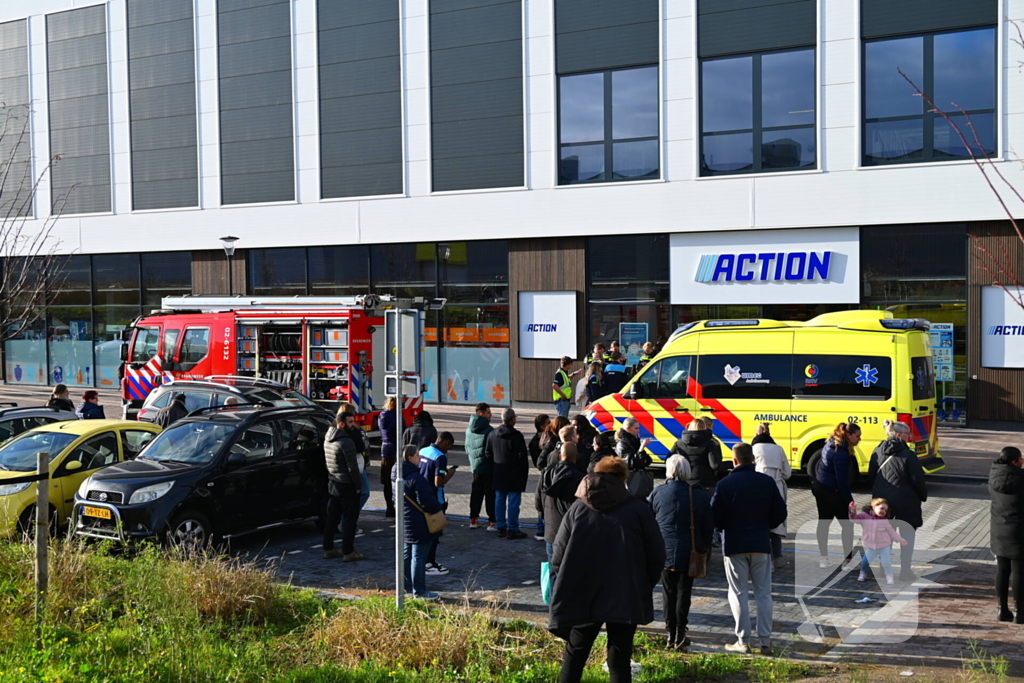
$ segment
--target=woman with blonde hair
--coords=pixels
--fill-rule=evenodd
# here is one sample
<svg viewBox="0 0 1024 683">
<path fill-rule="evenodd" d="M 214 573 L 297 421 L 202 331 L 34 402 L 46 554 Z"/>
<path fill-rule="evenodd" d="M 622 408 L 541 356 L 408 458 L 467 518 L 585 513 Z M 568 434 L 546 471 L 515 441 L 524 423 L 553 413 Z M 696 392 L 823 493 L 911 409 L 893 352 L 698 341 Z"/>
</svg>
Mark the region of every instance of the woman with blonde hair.
<svg viewBox="0 0 1024 683">
<path fill-rule="evenodd" d="M 588 404 L 598 400 L 605 395 L 603 387 L 603 364 L 599 362 L 594 362 L 589 365 L 586 374 L 586 392 Z"/>
<path fill-rule="evenodd" d="M 760 423 L 756 430 L 756 435 L 752 441 L 756 471 L 772 477 L 775 482 L 784 501 L 788 499 L 788 491 L 787 480 L 792 476 L 792 468 L 783 448 L 775 443 L 771 435 L 769 423 Z M 771 530 L 771 542 L 773 569 L 777 569 L 782 557 L 782 540 L 787 534 L 786 522 Z"/>
<path fill-rule="evenodd" d="M 927 490 L 923 468 L 916 454 L 907 444 L 911 437 L 911 430 L 907 424 L 887 419 L 884 423 L 887 436 L 873 451 L 869 468 L 869 478 L 873 481 L 872 498 L 885 498 L 889 504 L 889 512 L 899 533 L 909 543 L 901 549 L 900 558 L 901 570 L 899 581 L 913 581 L 916 577 L 911 569 L 917 529 L 923 525 L 922 503 L 927 500 Z"/>
</svg>

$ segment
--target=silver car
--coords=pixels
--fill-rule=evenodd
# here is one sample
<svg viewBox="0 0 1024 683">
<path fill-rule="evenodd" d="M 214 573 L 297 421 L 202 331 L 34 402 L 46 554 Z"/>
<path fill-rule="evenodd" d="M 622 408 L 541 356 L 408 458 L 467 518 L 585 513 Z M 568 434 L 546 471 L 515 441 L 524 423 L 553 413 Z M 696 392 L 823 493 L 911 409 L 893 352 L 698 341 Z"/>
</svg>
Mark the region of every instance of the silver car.
<svg viewBox="0 0 1024 683">
<path fill-rule="evenodd" d="M 18 407 L 17 403 L 0 403 L 0 443 L 31 429 L 52 423 L 79 419 L 76 413 L 52 407 L 41 406 L 25 407 Z"/>
</svg>

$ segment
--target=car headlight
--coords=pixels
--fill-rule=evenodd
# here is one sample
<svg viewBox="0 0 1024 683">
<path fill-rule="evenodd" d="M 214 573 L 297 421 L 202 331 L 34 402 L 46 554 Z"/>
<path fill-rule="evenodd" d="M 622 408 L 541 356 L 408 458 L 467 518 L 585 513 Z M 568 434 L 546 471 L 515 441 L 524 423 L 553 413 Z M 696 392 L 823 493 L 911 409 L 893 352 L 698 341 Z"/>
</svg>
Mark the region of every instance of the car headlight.
<svg viewBox="0 0 1024 683">
<path fill-rule="evenodd" d="M 14 495 L 22 492 L 28 489 L 32 482 L 21 482 L 23 483 L 0 485 L 0 496 Z"/>
<path fill-rule="evenodd" d="M 154 501 L 167 493 L 173 486 L 173 480 L 161 483 L 152 485 L 141 488 L 132 493 L 128 504 L 136 504 Z"/>
<path fill-rule="evenodd" d="M 81 484 L 77 492 L 77 496 L 83 500 L 87 499 L 88 490 L 91 484 L 91 477 L 87 477 Z"/>
</svg>

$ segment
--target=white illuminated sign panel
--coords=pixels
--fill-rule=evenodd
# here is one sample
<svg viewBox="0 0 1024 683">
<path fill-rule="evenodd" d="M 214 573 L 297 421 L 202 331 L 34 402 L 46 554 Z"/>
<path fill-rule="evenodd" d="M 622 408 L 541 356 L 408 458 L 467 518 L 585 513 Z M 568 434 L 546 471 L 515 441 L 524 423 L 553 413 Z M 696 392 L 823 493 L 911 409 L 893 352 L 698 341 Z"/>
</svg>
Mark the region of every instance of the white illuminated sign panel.
<svg viewBox="0 0 1024 683">
<path fill-rule="evenodd" d="M 577 291 L 524 291 L 519 293 L 518 320 L 519 348 L 519 357 L 527 359 L 559 359 L 564 356 L 575 357 L 577 350 Z"/>
<path fill-rule="evenodd" d="M 797 229 L 675 234 L 670 237 L 671 303 L 682 305 L 719 304 L 780 304 L 859 303 L 860 252 L 858 227 L 816 230 Z"/>
<path fill-rule="evenodd" d="M 1024 368 L 1024 311 L 1018 303 L 1024 294 L 1024 290 L 1009 287 L 1009 293 L 998 286 L 981 287 L 981 363 L 983 367 L 1000 368 Z"/>
</svg>

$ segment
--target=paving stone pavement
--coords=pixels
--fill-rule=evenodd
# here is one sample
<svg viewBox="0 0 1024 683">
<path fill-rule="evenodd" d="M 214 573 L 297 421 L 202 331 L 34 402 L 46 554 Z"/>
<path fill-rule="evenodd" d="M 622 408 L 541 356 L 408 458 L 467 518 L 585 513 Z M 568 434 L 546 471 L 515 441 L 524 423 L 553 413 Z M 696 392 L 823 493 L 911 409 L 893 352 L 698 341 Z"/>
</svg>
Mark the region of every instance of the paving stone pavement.
<svg viewBox="0 0 1024 683">
<path fill-rule="evenodd" d="M 877 581 L 857 582 L 857 571 L 840 572 L 837 566 L 820 570 L 814 534 L 815 502 L 806 486 L 796 481 L 789 494 L 790 521 L 783 565 L 774 578 L 774 642 L 791 656 L 859 661 L 897 662 L 959 667 L 963 658 L 970 657 L 969 639 L 990 652 L 1024 663 L 1024 627 L 996 623 L 992 585 L 994 566 L 988 547 L 988 501 L 984 487 L 933 485 L 925 509 L 926 526 L 919 532 L 914 566 L 921 580 L 891 587 Z M 448 487 L 451 522 L 440 543 L 438 560 L 452 570 L 447 576 L 428 577 L 428 589 L 437 591 L 448 601 L 500 606 L 542 623 L 547 619 L 539 588 L 539 564 L 545 560 L 544 544 L 532 539 L 532 495 L 524 495 L 523 520 L 531 538 L 514 541 L 499 539 L 494 533 L 468 529 L 468 476 L 461 471 Z M 355 544 L 369 559 L 349 564 L 321 559 L 321 538 L 310 524 L 235 539 L 232 552 L 275 565 L 283 578 L 301 585 L 342 591 L 359 589 L 394 590 L 394 520 L 383 517 L 383 494 L 374 490 L 358 525 L 366 532 Z M 735 638 L 720 554 L 716 550 L 708 578 L 695 583 L 690 627 L 696 650 L 718 650 Z M 831 546 L 834 566 L 842 559 L 836 524 Z M 661 629 L 661 589 L 654 591 L 657 622 L 650 626 Z M 868 501 L 871 492 L 861 488 L 854 493 L 859 503 Z M 530 489 L 536 485 L 537 472 L 532 471 Z M 370 479 L 376 483 L 377 467 L 372 467 Z M 892 563 L 898 567 L 899 551 L 895 550 Z M 863 604 L 854 602 L 867 597 L 873 602 Z"/>
</svg>

